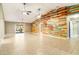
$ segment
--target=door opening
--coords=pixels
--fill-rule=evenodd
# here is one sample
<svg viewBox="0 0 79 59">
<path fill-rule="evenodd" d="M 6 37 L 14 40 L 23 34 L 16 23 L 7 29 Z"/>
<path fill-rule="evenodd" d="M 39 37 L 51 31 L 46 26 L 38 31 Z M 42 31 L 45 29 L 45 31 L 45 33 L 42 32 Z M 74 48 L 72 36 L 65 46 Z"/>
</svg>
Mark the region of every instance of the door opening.
<svg viewBox="0 0 79 59">
<path fill-rule="evenodd" d="M 16 24 L 16 33 L 24 33 L 24 25 L 22 24 Z"/>
<path fill-rule="evenodd" d="M 79 14 L 76 14 L 69 16 L 69 20 L 68 21 L 69 25 L 68 26 L 69 38 L 78 38 L 79 36 Z"/>
</svg>

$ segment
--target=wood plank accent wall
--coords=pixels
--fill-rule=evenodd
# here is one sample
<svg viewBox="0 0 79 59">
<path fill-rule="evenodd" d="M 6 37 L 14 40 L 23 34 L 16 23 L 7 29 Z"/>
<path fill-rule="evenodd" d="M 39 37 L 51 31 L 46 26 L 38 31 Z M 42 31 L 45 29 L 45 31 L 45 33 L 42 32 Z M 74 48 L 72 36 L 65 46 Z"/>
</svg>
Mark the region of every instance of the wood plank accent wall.
<svg viewBox="0 0 79 59">
<path fill-rule="evenodd" d="M 79 4 L 76 5 L 68 6 L 57 8 L 59 9 L 55 9 L 50 11 L 46 14 L 42 16 L 42 18 L 49 17 L 53 16 L 51 17 L 55 18 L 65 16 L 76 13 L 79 13 Z"/>
<path fill-rule="evenodd" d="M 75 13 L 79 13 L 79 4 L 76 5 L 73 5 L 73 6 L 65 6 L 65 7 L 61 7 L 57 9 L 55 9 L 48 12 L 47 14 L 44 15 L 42 15 L 42 17 L 39 20 L 41 20 L 42 23 L 44 24 L 42 25 L 42 31 L 43 33 L 49 34 L 53 36 L 57 36 L 57 37 L 64 37 L 67 38 L 67 16 Z M 38 21 L 33 22 L 33 26 L 34 24 L 39 24 Z M 39 26 L 35 25 L 36 29 Z M 56 22 L 56 23 L 55 22 Z M 55 24 L 54 24 L 55 23 Z M 56 26 L 55 25 L 56 25 Z M 54 26 L 55 26 L 55 27 Z M 37 29 L 36 30 L 37 30 Z"/>
<path fill-rule="evenodd" d="M 79 4 L 76 5 L 71 6 L 67 7 L 69 8 L 69 12 L 68 10 L 70 16 L 70 14 L 79 13 Z"/>
<path fill-rule="evenodd" d="M 68 15 L 68 12 L 69 8 L 67 7 L 63 7 L 56 9 L 52 10 L 46 14 L 42 16 L 42 18 L 49 17 L 53 16 L 51 17 L 56 18 Z"/>
</svg>

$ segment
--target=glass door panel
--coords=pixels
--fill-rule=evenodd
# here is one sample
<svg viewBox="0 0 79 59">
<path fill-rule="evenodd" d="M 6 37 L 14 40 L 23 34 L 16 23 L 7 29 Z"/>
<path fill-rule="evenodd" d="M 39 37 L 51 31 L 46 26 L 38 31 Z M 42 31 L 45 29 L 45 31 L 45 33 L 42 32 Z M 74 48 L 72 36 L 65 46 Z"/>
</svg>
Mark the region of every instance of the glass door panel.
<svg viewBox="0 0 79 59">
<path fill-rule="evenodd" d="M 76 39 L 79 35 L 79 23 L 76 19 L 76 21 L 74 20 L 72 21 L 70 21 L 70 37 L 73 38 L 75 37 Z"/>
</svg>

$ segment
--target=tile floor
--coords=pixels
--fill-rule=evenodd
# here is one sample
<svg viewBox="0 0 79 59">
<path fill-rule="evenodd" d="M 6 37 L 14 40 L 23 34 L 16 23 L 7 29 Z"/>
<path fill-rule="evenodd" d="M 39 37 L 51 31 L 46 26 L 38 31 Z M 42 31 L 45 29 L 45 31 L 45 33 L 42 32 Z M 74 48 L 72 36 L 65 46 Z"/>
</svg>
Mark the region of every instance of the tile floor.
<svg viewBox="0 0 79 59">
<path fill-rule="evenodd" d="M 10 36 L 8 36 L 0 42 L 0 55 L 69 55 L 73 54 L 71 55 L 78 54 L 79 54 L 79 39 L 68 39 L 70 40 L 66 39 L 67 40 L 53 38 L 48 36 L 46 36 L 42 34 L 27 33 L 23 33 L 21 34 L 17 34 Z"/>
</svg>

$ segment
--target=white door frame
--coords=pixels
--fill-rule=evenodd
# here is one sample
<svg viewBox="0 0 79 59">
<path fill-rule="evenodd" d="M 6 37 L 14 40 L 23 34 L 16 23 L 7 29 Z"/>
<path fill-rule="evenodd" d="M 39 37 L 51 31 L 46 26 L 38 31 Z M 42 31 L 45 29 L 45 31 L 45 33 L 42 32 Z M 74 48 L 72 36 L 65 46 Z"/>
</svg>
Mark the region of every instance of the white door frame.
<svg viewBox="0 0 79 59">
<path fill-rule="evenodd" d="M 67 16 L 67 29 L 68 29 L 68 32 L 67 33 L 68 33 L 68 38 L 70 39 L 70 38 L 75 38 L 72 36 L 73 33 L 72 33 L 74 31 L 72 29 L 73 28 L 73 23 L 72 22 L 79 21 L 78 19 L 79 19 L 79 14 L 73 14 L 73 15 L 69 15 L 69 16 Z M 72 26 L 69 29 L 69 26 Z M 70 23 L 70 24 L 69 24 Z M 72 27 L 72 28 L 71 28 Z"/>
</svg>

